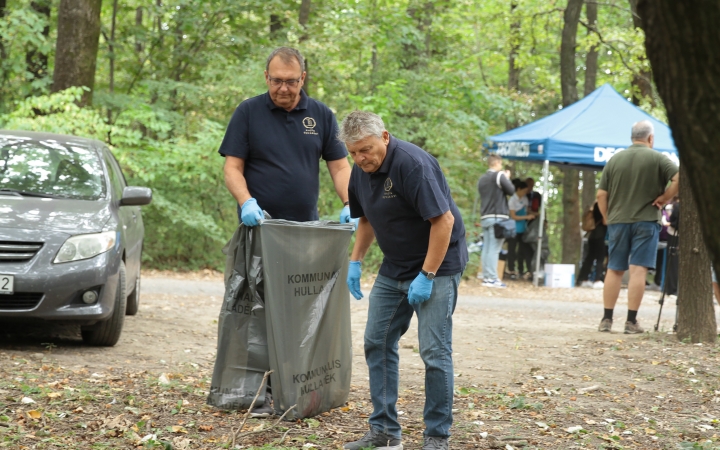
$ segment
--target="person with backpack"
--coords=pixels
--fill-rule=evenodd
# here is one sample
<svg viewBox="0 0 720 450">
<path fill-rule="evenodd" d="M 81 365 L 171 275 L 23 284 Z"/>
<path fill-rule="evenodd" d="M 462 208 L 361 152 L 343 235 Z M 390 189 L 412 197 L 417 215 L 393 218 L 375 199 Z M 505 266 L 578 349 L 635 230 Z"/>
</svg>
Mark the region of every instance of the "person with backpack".
<svg viewBox="0 0 720 450">
<path fill-rule="evenodd" d="M 498 155 L 492 154 L 488 156 L 489 170 L 478 180 L 478 190 L 481 201 L 481 224 L 483 232 L 483 248 L 481 257 L 483 286 L 494 288 L 503 288 L 507 286 L 498 278 L 497 269 L 499 257 L 505 238 L 496 234 L 495 225 L 499 225 L 510 220 L 507 196 L 515 194 L 515 188 L 509 179 L 510 171 L 502 171 L 502 158 Z"/>
<path fill-rule="evenodd" d="M 582 218 L 582 229 L 587 232 L 588 246 L 588 251 L 581 266 L 577 281 L 577 285 L 583 287 L 590 287 L 601 290 L 604 286 L 604 272 L 605 260 L 607 252 L 605 243 L 605 239 L 607 232 L 607 226 L 603 223 L 603 219 L 597 200 L 584 214 Z M 593 267 L 593 263 L 595 265 L 594 282 L 589 281 L 589 276 Z"/>
</svg>

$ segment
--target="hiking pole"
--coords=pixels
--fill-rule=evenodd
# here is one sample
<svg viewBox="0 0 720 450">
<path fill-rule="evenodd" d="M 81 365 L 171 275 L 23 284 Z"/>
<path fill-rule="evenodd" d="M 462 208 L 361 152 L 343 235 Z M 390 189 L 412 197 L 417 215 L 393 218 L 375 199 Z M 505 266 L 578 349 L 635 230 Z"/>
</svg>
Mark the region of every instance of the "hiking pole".
<svg viewBox="0 0 720 450">
<path fill-rule="evenodd" d="M 673 239 L 672 241 L 668 240 L 668 242 L 663 259 L 663 264 L 662 273 L 663 271 L 662 282 L 661 297 L 659 301 L 660 308 L 657 321 L 654 327 L 654 331 L 658 331 L 667 288 L 667 270 L 670 265 L 670 259 L 676 254 L 677 239 Z M 676 311 L 676 319 L 673 327 L 673 331 L 676 331 L 677 325 L 677 308 Z M 677 237 L 677 230 L 673 236 L 673 237 Z"/>
</svg>

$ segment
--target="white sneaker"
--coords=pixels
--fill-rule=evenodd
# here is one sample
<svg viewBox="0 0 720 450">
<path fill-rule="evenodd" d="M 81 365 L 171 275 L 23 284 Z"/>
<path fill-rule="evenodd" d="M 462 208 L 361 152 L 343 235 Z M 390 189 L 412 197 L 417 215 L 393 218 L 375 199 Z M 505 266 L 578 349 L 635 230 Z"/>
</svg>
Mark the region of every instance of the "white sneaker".
<svg viewBox="0 0 720 450">
<path fill-rule="evenodd" d="M 594 289 L 603 289 L 604 287 L 604 282 L 602 281 L 597 281 L 593 283 L 591 287 Z"/>
<path fill-rule="evenodd" d="M 508 286 L 498 279 L 495 280 L 491 281 L 485 280 L 482 284 L 482 286 L 486 287 L 495 288 L 505 288 Z"/>
<path fill-rule="evenodd" d="M 580 287 L 585 288 L 591 288 L 593 287 L 593 283 L 591 281 L 587 280 L 581 283 Z"/>
</svg>

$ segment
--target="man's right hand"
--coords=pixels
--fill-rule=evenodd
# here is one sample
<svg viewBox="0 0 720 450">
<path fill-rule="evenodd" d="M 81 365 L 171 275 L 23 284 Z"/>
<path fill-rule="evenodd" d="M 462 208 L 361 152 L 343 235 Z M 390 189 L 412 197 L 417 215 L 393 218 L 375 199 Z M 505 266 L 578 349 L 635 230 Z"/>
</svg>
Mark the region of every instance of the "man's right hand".
<svg viewBox="0 0 720 450">
<path fill-rule="evenodd" d="M 254 198 L 250 198 L 242 204 L 241 211 L 241 219 L 243 224 L 247 226 L 252 227 L 262 225 L 264 215 L 261 209 Z"/>
<path fill-rule="evenodd" d="M 362 271 L 361 268 L 361 261 L 350 261 L 349 266 L 347 280 L 347 284 L 350 292 L 357 301 L 363 298 L 363 295 L 360 288 L 360 279 Z"/>
</svg>

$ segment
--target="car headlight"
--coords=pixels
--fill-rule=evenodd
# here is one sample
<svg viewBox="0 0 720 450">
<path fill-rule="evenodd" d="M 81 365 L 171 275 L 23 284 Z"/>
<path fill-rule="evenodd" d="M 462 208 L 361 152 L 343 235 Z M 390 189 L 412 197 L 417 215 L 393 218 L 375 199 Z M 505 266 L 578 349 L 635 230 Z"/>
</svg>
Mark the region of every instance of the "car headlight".
<svg viewBox="0 0 720 450">
<path fill-rule="evenodd" d="M 109 250 L 115 245 L 116 239 L 116 231 L 104 231 L 106 232 L 73 236 L 68 239 L 61 247 L 53 263 L 61 263 L 86 259 L 96 256 Z"/>
</svg>

